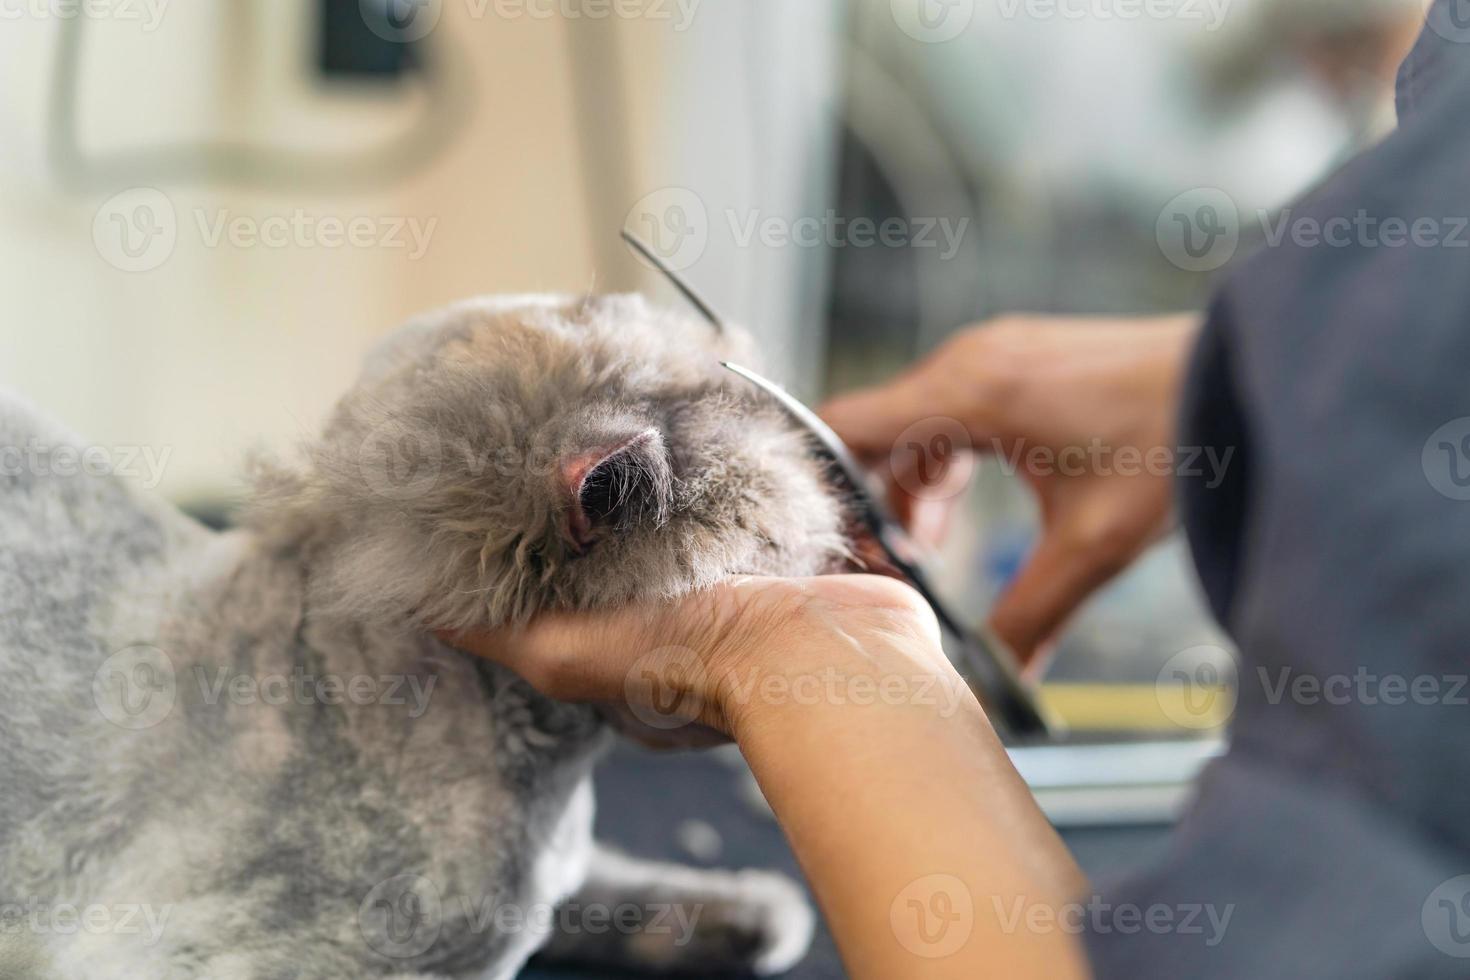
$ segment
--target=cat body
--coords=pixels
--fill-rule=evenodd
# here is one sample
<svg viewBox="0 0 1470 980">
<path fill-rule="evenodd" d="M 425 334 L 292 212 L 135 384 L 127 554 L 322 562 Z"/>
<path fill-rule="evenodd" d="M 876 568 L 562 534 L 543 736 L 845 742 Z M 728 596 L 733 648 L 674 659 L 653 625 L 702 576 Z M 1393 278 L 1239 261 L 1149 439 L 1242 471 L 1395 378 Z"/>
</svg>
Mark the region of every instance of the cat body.
<svg viewBox="0 0 1470 980">
<path fill-rule="evenodd" d="M 0 396 L 0 549 L 0 906 L 0 977 L 179 980 L 187 978 L 513 977 L 532 952 L 647 970 L 779 972 L 799 959 L 811 937 L 813 916 L 796 884 L 774 873 L 698 871 L 623 857 L 592 840 L 591 768 L 613 737 L 594 709 L 549 701 L 501 668 L 443 645 L 434 630 L 504 626 L 545 609 L 593 609 L 680 595 L 736 573 L 808 574 L 829 569 L 842 556 L 841 515 L 796 431 L 717 362 L 738 351 L 699 323 L 653 310 L 636 298 L 515 297 L 467 303 L 412 323 L 385 342 L 299 463 L 263 466 L 245 526 L 213 533 L 106 473 L 75 465 L 85 448 L 17 396 Z M 592 912 L 625 916 L 618 928 L 590 926 Z"/>
</svg>

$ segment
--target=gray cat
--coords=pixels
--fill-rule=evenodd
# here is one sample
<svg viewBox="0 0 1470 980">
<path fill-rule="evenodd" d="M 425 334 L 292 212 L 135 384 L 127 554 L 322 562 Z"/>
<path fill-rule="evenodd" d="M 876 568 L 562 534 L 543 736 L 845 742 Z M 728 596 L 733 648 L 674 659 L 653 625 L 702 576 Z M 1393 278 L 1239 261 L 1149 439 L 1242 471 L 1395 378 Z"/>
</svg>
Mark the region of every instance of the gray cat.
<svg viewBox="0 0 1470 980">
<path fill-rule="evenodd" d="M 797 431 L 717 360 L 748 353 L 695 320 L 655 311 L 637 298 L 519 297 L 471 302 L 414 322 L 384 342 L 298 464 L 261 466 L 244 528 L 219 535 L 132 491 L 75 440 L 15 396 L 0 392 L 0 969 L 0 976 L 71 980 L 514 976 L 531 953 L 653 971 L 780 973 L 803 956 L 814 917 L 796 883 L 770 872 L 713 872 L 645 863 L 594 843 L 589 770 L 613 737 L 594 709 L 551 702 L 505 671 L 439 643 L 432 630 L 505 625 L 546 609 L 591 609 L 684 594 L 736 573 L 808 574 L 831 570 L 845 553 L 840 509 Z"/>
</svg>

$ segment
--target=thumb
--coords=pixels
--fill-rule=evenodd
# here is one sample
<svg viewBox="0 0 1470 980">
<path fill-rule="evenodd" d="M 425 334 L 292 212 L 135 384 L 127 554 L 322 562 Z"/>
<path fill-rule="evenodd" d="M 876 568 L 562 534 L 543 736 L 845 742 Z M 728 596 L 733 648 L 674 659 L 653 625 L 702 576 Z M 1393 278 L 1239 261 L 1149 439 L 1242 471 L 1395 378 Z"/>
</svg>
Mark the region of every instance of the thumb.
<svg viewBox="0 0 1470 980">
<path fill-rule="evenodd" d="M 1122 569 L 1120 564 L 1062 541 L 1056 533 L 1050 531 L 1044 535 L 1017 576 L 995 606 L 990 621 L 992 628 L 1014 651 L 1023 664 L 1031 662 L 1040 647 L 1060 629 L 1071 615 L 1089 596 Z"/>
</svg>

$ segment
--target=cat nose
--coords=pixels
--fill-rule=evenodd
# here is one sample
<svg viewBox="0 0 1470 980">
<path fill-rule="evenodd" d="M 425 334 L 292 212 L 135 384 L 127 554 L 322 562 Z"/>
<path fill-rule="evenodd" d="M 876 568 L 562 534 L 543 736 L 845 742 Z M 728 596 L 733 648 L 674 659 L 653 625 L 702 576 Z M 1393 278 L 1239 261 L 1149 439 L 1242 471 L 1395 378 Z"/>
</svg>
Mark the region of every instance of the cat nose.
<svg viewBox="0 0 1470 980">
<path fill-rule="evenodd" d="M 561 479 L 566 499 L 566 517 L 563 530 L 568 541 L 577 552 L 584 553 L 607 531 L 626 530 L 641 524 L 660 525 L 667 520 L 672 494 L 672 472 L 662 434 L 657 428 L 648 427 L 565 458 L 561 465 Z"/>
</svg>

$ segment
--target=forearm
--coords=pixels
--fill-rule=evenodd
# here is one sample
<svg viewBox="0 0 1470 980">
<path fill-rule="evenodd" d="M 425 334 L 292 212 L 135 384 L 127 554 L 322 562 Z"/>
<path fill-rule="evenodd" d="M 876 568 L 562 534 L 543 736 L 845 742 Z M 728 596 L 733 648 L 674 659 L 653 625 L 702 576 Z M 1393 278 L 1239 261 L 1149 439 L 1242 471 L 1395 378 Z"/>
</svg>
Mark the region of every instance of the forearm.
<svg viewBox="0 0 1470 980">
<path fill-rule="evenodd" d="M 863 978 L 1028 977 L 1064 980 L 1088 975 L 1074 938 L 1063 928 L 1027 928 L 1042 912 L 1055 927 L 1058 907 L 1081 896 L 1086 882 L 1011 765 L 983 712 L 940 650 L 938 624 L 924 600 L 903 584 L 875 576 L 851 575 L 795 580 L 741 578 L 660 609 L 544 617 L 527 630 L 453 639 L 512 668 L 542 691 L 564 700 L 609 702 L 623 699 L 667 713 L 666 692 L 677 691 L 689 717 L 737 739 L 814 887 L 853 977 Z"/>
<path fill-rule="evenodd" d="M 892 650 L 855 656 L 834 640 L 827 667 L 840 679 L 831 695 L 817 703 L 780 700 L 741 709 L 736 733 L 740 746 L 784 828 L 825 913 L 851 975 L 856 978 L 995 976 L 1061 978 L 1087 976 L 1076 939 L 1059 929 L 1027 931 L 1028 914 L 1039 905 L 1053 910 L 1084 892 L 1084 878 L 1012 766 L 980 706 L 946 666 L 934 669 L 932 656 L 911 656 L 900 648 L 920 641 L 896 638 Z M 887 695 L 859 698 L 854 691 L 887 690 Z"/>
</svg>

